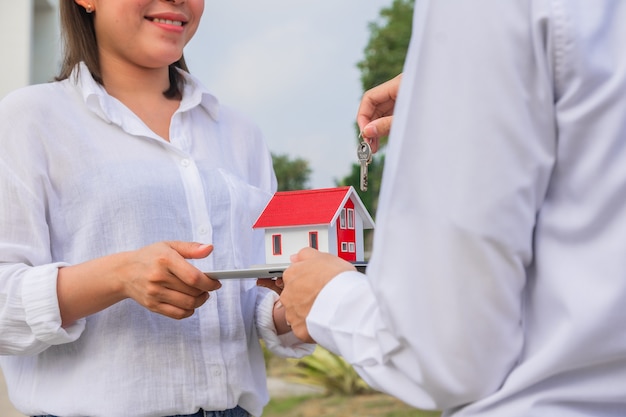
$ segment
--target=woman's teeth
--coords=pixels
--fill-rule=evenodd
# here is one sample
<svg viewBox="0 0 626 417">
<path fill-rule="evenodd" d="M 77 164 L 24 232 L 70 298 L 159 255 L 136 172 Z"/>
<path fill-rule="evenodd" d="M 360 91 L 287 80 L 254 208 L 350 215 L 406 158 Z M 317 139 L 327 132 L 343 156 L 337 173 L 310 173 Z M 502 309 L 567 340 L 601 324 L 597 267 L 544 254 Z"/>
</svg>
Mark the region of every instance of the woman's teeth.
<svg viewBox="0 0 626 417">
<path fill-rule="evenodd" d="M 156 23 L 168 24 L 169 25 L 182 26 L 183 24 L 184 23 L 180 21 L 176 21 L 165 19 L 153 18 L 152 21 Z"/>
</svg>

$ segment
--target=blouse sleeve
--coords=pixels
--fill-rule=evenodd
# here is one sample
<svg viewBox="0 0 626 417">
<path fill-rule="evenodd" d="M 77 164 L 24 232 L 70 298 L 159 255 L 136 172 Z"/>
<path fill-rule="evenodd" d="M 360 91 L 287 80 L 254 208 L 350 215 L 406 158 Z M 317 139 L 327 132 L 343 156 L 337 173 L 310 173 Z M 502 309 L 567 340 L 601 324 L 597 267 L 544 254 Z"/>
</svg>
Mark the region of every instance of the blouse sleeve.
<svg viewBox="0 0 626 417">
<path fill-rule="evenodd" d="M 44 199 L 46 183 L 46 159 L 29 138 L 36 134 L 37 128 L 20 123 L 19 112 L 27 112 L 27 101 L 19 94 L 14 93 L 0 102 L 0 188 L 1 195 L 0 202 L 0 354 L 7 355 L 32 354 L 39 353 L 51 345 L 75 341 L 80 335 L 84 327 L 84 319 L 67 328 L 61 328 L 61 320 L 56 291 L 56 283 L 58 268 L 66 265 L 62 263 L 51 263 L 49 232 L 46 220 L 46 205 Z"/>
<path fill-rule="evenodd" d="M 280 296 L 274 291 L 263 287 L 258 287 L 258 294 L 259 302 L 257 303 L 256 320 L 258 332 L 269 350 L 278 356 L 285 357 L 299 358 L 313 353 L 316 345 L 302 342 L 292 331 L 278 336 L 274 323 L 273 316 L 274 305 Z"/>
</svg>

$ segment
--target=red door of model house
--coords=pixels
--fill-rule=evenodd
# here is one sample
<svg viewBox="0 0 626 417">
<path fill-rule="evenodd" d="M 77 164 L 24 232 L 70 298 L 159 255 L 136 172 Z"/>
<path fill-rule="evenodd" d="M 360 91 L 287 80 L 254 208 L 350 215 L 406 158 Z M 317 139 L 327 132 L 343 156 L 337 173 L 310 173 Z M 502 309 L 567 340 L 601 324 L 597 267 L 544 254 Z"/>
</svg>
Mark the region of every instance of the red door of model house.
<svg viewBox="0 0 626 417">
<path fill-rule="evenodd" d="M 338 256 L 344 260 L 352 262 L 356 261 L 356 246 L 355 217 L 354 203 L 350 200 L 348 200 L 345 206 L 341 209 L 338 221 L 337 234 L 337 241 L 338 245 L 337 252 Z"/>
</svg>

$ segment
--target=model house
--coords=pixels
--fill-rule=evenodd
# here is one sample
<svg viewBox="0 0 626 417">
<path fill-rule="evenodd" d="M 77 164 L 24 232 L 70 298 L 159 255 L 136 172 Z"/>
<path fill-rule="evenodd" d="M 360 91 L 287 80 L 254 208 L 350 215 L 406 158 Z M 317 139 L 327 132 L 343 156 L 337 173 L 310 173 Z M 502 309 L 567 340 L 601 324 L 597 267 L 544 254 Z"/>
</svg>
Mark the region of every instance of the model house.
<svg viewBox="0 0 626 417">
<path fill-rule="evenodd" d="M 331 253 L 351 262 L 364 260 L 364 249 L 363 230 L 374 228 L 374 223 L 354 188 L 350 186 L 345 187 L 279 192 L 275 194 L 253 226 L 256 229 L 265 229 L 265 244 L 266 260 L 268 264 L 290 262 L 290 255 L 296 253 L 302 248 L 308 246 L 322 251 Z"/>
</svg>

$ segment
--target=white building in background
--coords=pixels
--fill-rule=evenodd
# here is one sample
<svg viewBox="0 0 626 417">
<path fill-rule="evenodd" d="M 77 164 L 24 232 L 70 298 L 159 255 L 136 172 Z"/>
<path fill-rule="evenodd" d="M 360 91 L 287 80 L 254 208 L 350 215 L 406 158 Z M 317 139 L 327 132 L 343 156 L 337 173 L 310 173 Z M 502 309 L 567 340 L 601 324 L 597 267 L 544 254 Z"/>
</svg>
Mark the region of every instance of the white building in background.
<svg viewBox="0 0 626 417">
<path fill-rule="evenodd" d="M 0 0 L 0 15 L 4 21 L 0 28 L 0 55 L 2 59 L 0 67 L 0 99 L 14 89 L 31 84 L 41 83 L 51 81 L 58 71 L 61 57 L 61 46 L 58 19 L 58 8 L 59 0 Z"/>
</svg>

